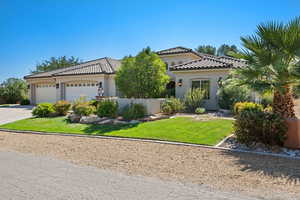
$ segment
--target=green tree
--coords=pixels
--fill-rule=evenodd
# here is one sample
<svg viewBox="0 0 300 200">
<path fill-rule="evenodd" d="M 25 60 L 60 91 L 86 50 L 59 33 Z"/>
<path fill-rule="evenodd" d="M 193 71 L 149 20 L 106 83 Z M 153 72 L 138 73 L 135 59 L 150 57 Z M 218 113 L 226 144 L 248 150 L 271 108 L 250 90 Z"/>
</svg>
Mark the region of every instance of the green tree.
<svg viewBox="0 0 300 200">
<path fill-rule="evenodd" d="M 166 68 L 165 64 L 156 53 L 155 53 L 149 48 L 144 49 L 135 57 L 128 56 L 123 59 L 122 64 L 120 68 L 116 74 L 116 85 L 119 91 L 126 97 L 131 98 L 131 97 L 138 98 L 151 98 L 160 97 L 164 91 L 169 80 L 169 76 L 166 74 Z"/>
<path fill-rule="evenodd" d="M 292 91 L 292 87 L 300 82 L 300 19 L 299 17 L 286 24 L 277 22 L 270 22 L 261 24 L 257 26 L 257 30 L 253 36 L 241 37 L 243 45 L 246 49 L 243 54 L 245 59 L 248 61 L 248 66 L 237 70 L 236 73 L 241 84 L 245 84 L 249 86 L 253 89 L 260 92 L 273 91 L 274 96 L 273 99 L 273 111 L 284 117 L 290 118 L 291 117 L 295 117 L 294 105 Z"/>
<path fill-rule="evenodd" d="M 17 102 L 22 100 L 22 99 L 26 98 L 27 94 L 27 85 L 25 81 L 21 79 L 14 78 L 10 78 L 1 83 L 0 88 L 0 98 L 5 99 L 3 100 L 7 103 L 17 103 Z"/>
<path fill-rule="evenodd" d="M 237 53 L 239 52 L 238 48 L 234 45 L 230 45 L 224 44 L 220 46 L 217 51 L 217 55 L 220 56 L 232 56 L 233 53 Z"/>
<path fill-rule="evenodd" d="M 43 62 L 36 65 L 36 69 L 33 71 L 31 72 L 34 73 L 45 72 L 57 69 L 64 68 L 79 64 L 81 63 L 79 59 L 72 56 L 69 58 L 66 57 L 66 56 L 63 56 L 59 57 L 52 57 L 48 60 L 43 61 Z"/>
<path fill-rule="evenodd" d="M 212 55 L 216 55 L 216 47 L 214 47 L 210 45 L 201 45 L 199 46 L 194 50 L 200 53 L 203 53 Z"/>
</svg>

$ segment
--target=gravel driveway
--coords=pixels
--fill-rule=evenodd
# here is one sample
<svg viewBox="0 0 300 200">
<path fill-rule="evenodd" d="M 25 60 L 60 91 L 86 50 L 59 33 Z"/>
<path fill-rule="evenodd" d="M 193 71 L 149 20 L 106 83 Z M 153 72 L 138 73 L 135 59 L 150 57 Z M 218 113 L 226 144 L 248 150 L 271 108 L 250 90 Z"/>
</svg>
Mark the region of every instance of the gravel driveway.
<svg viewBox="0 0 300 200">
<path fill-rule="evenodd" d="M 115 171 L 93 168 L 95 167 L 78 166 L 67 162 L 49 158 L 14 152 L 0 152 L 0 159 L 1 163 L 0 168 L 0 195 L 2 199 L 11 199 L 18 200 L 29 199 L 34 200 L 47 199 L 51 200 L 66 199 L 89 199 L 114 200 L 118 199 L 133 200 L 143 199 L 148 200 L 192 200 L 196 199 L 223 200 L 256 200 L 258 199 L 235 193 L 231 193 L 214 190 L 204 185 L 190 184 L 185 184 L 174 181 L 163 181 L 156 178 L 152 178 L 143 176 L 129 176 Z"/>
<path fill-rule="evenodd" d="M 0 107 L 0 125 L 23 119 L 28 118 L 32 116 L 32 114 L 31 114 L 33 106 L 21 106 L 17 105 L 15 106 L 10 106 Z"/>
<path fill-rule="evenodd" d="M 221 191 L 254 197 L 260 199 L 299 199 L 300 189 L 300 160 L 293 160 L 281 158 L 242 153 L 234 153 L 225 151 L 195 147 L 171 145 L 132 141 L 124 141 L 109 139 L 101 139 L 59 136 L 21 134 L 0 132 L 0 151 L 16 151 L 30 153 L 40 156 L 49 156 L 57 159 L 70 161 L 70 162 L 84 166 L 92 166 L 104 170 L 108 170 L 133 176 L 139 175 L 147 177 L 159 178 L 164 181 L 168 181 L 186 183 L 190 183 L 207 186 L 217 191 Z M 49 175 L 51 179 L 51 173 Z"/>
</svg>

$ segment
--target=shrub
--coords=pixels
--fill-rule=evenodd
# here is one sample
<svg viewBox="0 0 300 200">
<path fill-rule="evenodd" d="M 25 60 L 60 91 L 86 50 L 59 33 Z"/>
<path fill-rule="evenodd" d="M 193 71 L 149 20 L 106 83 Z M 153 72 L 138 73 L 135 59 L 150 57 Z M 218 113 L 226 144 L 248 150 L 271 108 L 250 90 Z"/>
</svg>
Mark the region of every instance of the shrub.
<svg viewBox="0 0 300 200">
<path fill-rule="evenodd" d="M 273 110 L 272 106 L 266 106 L 268 107 L 264 108 L 264 112 L 273 112 Z"/>
<path fill-rule="evenodd" d="M 203 105 L 204 93 L 200 88 L 195 88 L 197 89 L 192 89 L 188 90 L 186 94 L 185 93 L 184 102 L 185 108 L 187 112 L 189 112 L 194 113 L 196 109 L 197 108 L 202 106 Z"/>
<path fill-rule="evenodd" d="M 122 110 L 122 115 L 125 120 L 130 120 L 142 118 L 146 115 L 146 112 L 147 114 L 145 106 L 141 104 L 131 104 L 128 106 L 124 107 L 123 112 Z"/>
<path fill-rule="evenodd" d="M 74 102 L 72 108 L 73 112 L 77 115 L 84 116 L 88 116 L 95 112 L 95 110 L 96 110 L 94 106 L 90 105 L 90 104 L 86 99 L 85 97 L 80 97 L 79 99 Z"/>
<path fill-rule="evenodd" d="M 263 106 L 265 108 L 272 105 L 273 101 L 273 94 L 271 93 L 267 93 L 263 94 L 261 99 L 261 103 Z"/>
<path fill-rule="evenodd" d="M 251 145 L 251 144 L 260 142 L 266 145 L 283 145 L 286 138 L 287 125 L 284 119 L 280 115 L 273 113 L 256 110 L 256 111 L 243 110 L 236 116 L 236 120 L 234 123 L 234 130 L 238 141 L 247 145 Z"/>
<path fill-rule="evenodd" d="M 162 111 L 167 114 L 172 114 L 180 112 L 184 110 L 184 104 L 180 101 L 182 100 L 172 97 L 168 99 L 167 98 L 165 102 L 163 102 L 162 107 Z"/>
<path fill-rule="evenodd" d="M 243 86 L 238 86 L 235 84 L 233 79 L 228 79 L 221 83 L 217 93 L 218 99 L 218 103 L 220 108 L 223 109 L 232 110 L 234 106 L 237 102 L 241 102 L 250 101 L 250 91 L 247 87 Z"/>
<path fill-rule="evenodd" d="M 110 117 L 112 118 L 117 116 L 118 106 L 117 102 L 109 100 L 101 100 L 103 101 L 99 101 L 97 111 L 97 115 L 100 117 Z"/>
<path fill-rule="evenodd" d="M 41 103 L 37 105 L 38 106 L 34 108 L 32 112 L 33 116 L 40 117 L 49 117 L 54 115 L 55 114 L 55 110 L 53 104 L 49 103 Z"/>
<path fill-rule="evenodd" d="M 55 112 L 60 116 L 64 116 L 67 115 L 67 114 L 71 107 L 71 105 L 68 101 L 64 101 L 63 100 L 56 102 L 54 105 Z"/>
<path fill-rule="evenodd" d="M 30 105 L 30 100 L 26 98 L 24 99 L 22 99 L 20 103 L 20 105 Z"/>
<path fill-rule="evenodd" d="M 200 107 L 196 109 L 195 112 L 197 114 L 202 114 L 206 112 L 206 109 L 204 108 L 200 108 Z"/>
<path fill-rule="evenodd" d="M 97 100 L 91 100 L 89 103 L 90 105 L 95 107 L 96 109 L 98 107 L 99 101 Z"/>
<path fill-rule="evenodd" d="M 255 103 L 251 102 L 239 102 L 234 105 L 234 113 L 237 114 L 245 110 L 248 111 L 263 111 L 263 106 L 260 104 Z"/>
</svg>

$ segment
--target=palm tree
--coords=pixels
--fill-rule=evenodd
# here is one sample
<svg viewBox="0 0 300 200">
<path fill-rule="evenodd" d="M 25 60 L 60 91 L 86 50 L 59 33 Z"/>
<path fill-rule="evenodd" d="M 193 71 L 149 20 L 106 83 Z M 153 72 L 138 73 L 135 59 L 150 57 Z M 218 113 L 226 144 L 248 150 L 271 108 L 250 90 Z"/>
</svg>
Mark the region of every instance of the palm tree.
<svg viewBox="0 0 300 200">
<path fill-rule="evenodd" d="M 274 95 L 273 102 L 273 111 L 280 114 L 284 117 L 289 118 L 295 117 L 294 105 L 292 93 L 292 87 L 296 84 L 300 83 L 300 17 L 297 17 L 286 24 L 277 22 L 269 22 L 258 25 L 257 30 L 253 35 L 245 37 L 241 37 L 242 43 L 245 48 L 244 52 L 242 53 L 244 58 L 248 61 L 248 66 L 237 70 L 237 74 L 241 83 L 246 84 L 256 91 L 264 92 L 267 91 L 272 91 Z"/>
</svg>

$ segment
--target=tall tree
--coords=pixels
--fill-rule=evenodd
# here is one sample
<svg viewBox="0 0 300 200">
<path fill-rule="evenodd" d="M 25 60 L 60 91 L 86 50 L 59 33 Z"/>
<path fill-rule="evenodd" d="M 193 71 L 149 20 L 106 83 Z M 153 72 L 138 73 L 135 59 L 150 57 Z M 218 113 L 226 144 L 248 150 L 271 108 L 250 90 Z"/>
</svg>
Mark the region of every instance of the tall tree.
<svg viewBox="0 0 300 200">
<path fill-rule="evenodd" d="M 216 55 L 216 47 L 214 47 L 210 45 L 200 45 L 194 50 L 200 53 L 203 53 L 212 55 Z"/>
<path fill-rule="evenodd" d="M 166 73 L 166 68 L 165 63 L 161 60 L 159 56 L 149 48 L 144 49 L 135 57 L 128 56 L 123 59 L 122 64 L 120 68 L 117 72 L 115 80 L 116 80 L 116 85 L 120 92 L 125 96 L 131 98 L 131 97 L 138 98 L 152 98 L 159 97 L 165 91 L 166 85 L 169 81 L 169 77 Z"/>
<path fill-rule="evenodd" d="M 53 70 L 67 67 L 79 64 L 81 63 L 79 59 L 72 56 L 69 58 L 66 57 L 66 56 L 63 56 L 59 57 L 52 57 L 48 60 L 43 61 L 43 62 L 36 65 L 36 69 L 33 71 L 31 72 L 34 73 L 45 72 Z"/>
<path fill-rule="evenodd" d="M 243 45 L 246 49 L 243 54 L 245 59 L 248 60 L 248 66 L 237 70 L 238 79 L 242 84 L 246 84 L 256 91 L 265 91 L 272 90 L 274 95 L 273 102 L 273 111 L 280 114 L 284 117 L 290 118 L 295 116 L 294 105 L 292 91 L 292 87 L 300 82 L 300 16 L 286 24 L 277 22 L 268 22 L 257 26 L 257 30 L 253 36 L 241 37 Z"/>
<path fill-rule="evenodd" d="M 224 44 L 220 46 L 217 51 L 217 55 L 220 56 L 231 56 L 233 52 L 234 53 L 238 53 L 239 52 L 238 48 L 234 45 L 230 45 Z"/>
<path fill-rule="evenodd" d="M 25 81 L 21 79 L 14 78 L 10 78 L 1 83 L 0 86 L 0 97 L 7 103 L 17 103 L 17 102 L 22 100 L 23 99 L 27 96 L 27 85 Z"/>
</svg>

